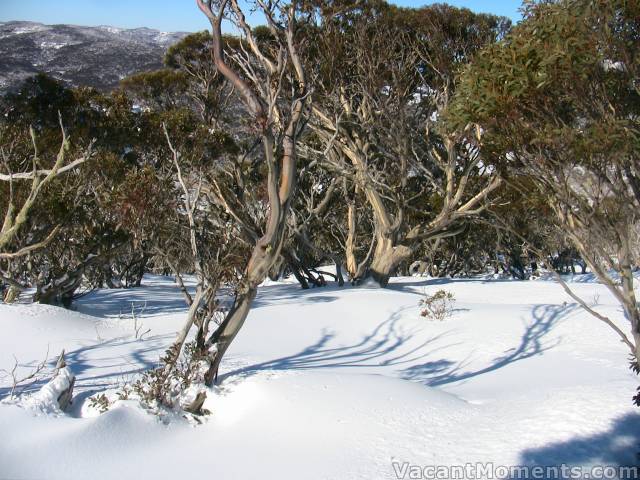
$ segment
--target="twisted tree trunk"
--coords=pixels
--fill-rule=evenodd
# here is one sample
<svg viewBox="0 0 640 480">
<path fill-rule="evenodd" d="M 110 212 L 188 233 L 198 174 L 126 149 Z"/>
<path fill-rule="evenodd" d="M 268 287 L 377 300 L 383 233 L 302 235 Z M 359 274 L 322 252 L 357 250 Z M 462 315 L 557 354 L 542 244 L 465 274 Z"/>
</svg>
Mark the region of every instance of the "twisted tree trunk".
<svg viewBox="0 0 640 480">
<path fill-rule="evenodd" d="M 257 2 L 264 13 L 278 52 L 277 63 L 263 53 L 246 19 L 238 0 L 224 0 L 220 2 L 196 0 L 198 6 L 211 23 L 213 44 L 212 51 L 216 68 L 239 93 L 251 119 L 260 133 L 264 157 L 268 173 L 266 182 L 269 208 L 264 234 L 257 240 L 236 294 L 235 302 L 223 322 L 205 344 L 210 355 L 210 367 L 204 378 L 209 386 L 217 379 L 220 362 L 246 320 L 260 283 L 266 278 L 280 257 L 287 217 L 297 178 L 297 159 L 296 144 L 307 108 L 308 95 L 304 72 L 295 41 L 297 2 L 293 1 L 286 7 L 270 3 Z M 227 64 L 223 50 L 221 25 L 227 8 L 232 10 L 236 25 L 244 34 L 252 59 L 246 59 L 252 71 L 260 70 L 260 75 L 253 75 L 248 80 Z M 278 104 L 282 103 L 283 87 L 282 82 L 288 72 L 292 77 L 286 79 L 295 85 L 295 92 L 290 100 L 289 119 L 281 118 Z M 283 23 L 275 23 L 274 19 L 280 15 Z M 272 11 L 277 7 L 282 9 L 278 12 Z"/>
<path fill-rule="evenodd" d="M 390 278 L 394 275 L 400 264 L 410 259 L 414 250 L 408 246 L 402 245 L 394 245 L 392 239 L 389 238 L 379 237 L 373 259 L 370 268 L 370 276 L 383 288 L 387 286 Z"/>
</svg>

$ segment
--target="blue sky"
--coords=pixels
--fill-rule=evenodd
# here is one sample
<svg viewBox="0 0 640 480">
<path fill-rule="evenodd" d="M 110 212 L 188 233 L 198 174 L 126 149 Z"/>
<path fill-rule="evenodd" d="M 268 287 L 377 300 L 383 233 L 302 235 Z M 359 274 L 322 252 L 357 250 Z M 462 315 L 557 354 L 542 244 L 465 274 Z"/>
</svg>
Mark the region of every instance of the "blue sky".
<svg viewBox="0 0 640 480">
<path fill-rule="evenodd" d="M 208 24 L 195 5 L 195 0 L 62 0 L 0 0 L 0 21 L 19 20 L 29 20 L 50 24 L 63 23 L 83 25 L 108 25 L 128 28 L 144 26 L 167 31 L 197 31 L 207 28 Z M 519 17 L 520 0 L 499 0 L 495 1 L 479 0 L 450 0 L 445 3 L 457 6 L 463 6 L 475 11 L 492 13 L 507 16 L 516 21 Z M 397 0 L 392 2 L 407 7 L 416 7 L 435 2 L 431 1 Z"/>
</svg>

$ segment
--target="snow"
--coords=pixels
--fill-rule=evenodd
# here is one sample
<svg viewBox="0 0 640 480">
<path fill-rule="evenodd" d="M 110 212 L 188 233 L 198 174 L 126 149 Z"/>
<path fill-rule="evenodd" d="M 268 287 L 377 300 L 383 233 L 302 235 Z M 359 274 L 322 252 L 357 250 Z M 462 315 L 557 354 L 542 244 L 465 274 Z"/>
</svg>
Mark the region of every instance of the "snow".
<svg viewBox="0 0 640 480">
<path fill-rule="evenodd" d="M 42 24 L 26 22 L 19 22 L 21 26 L 13 29 L 13 34 L 15 35 L 26 34 L 45 31 L 50 27 Z"/>
<path fill-rule="evenodd" d="M 610 59 L 605 59 L 602 63 L 605 71 L 609 71 L 614 70 L 614 71 L 623 72 L 626 70 L 626 66 L 624 62 L 620 61 L 614 61 Z"/>
<path fill-rule="evenodd" d="M 455 280 L 412 278 L 393 279 L 389 289 L 332 286 L 303 291 L 292 281 L 264 282 L 248 320 L 223 362 L 222 383 L 210 392 L 203 407 L 212 412 L 198 425 L 177 415 L 159 418 L 144 411 L 134 400 L 119 401 L 103 415 L 88 405 L 88 397 L 134 380 L 141 371 L 153 367 L 182 324 L 186 311 L 180 292 L 170 278 L 147 276 L 141 289 L 99 290 L 79 300 L 76 312 L 40 305 L 0 305 L 0 368 L 11 369 L 14 354 L 24 364 L 23 371 L 40 362 L 45 351 L 67 350 L 66 360 L 75 377 L 75 402 L 67 414 L 24 408 L 24 403 L 45 396 L 47 385 L 35 384 L 20 402 L 0 403 L 0 429 L 10 441 L 0 441 L 0 478 L 179 478 L 204 474 L 207 478 L 324 479 L 396 479 L 395 466 L 462 465 L 475 462 L 492 462 L 498 465 L 632 465 L 640 445 L 640 415 L 630 402 L 639 380 L 627 369 L 627 352 L 614 333 L 579 309 L 554 281 L 546 279 L 523 282 L 484 278 Z M 596 308 L 629 329 L 612 295 L 591 277 L 579 276 L 570 285 L 588 301 L 597 298 Z M 453 315 L 442 322 L 420 318 L 418 302 L 423 292 L 451 291 L 456 297 Z M 130 313 L 133 306 L 147 305 L 137 319 L 152 331 L 142 340 L 136 338 Z M 7 393 L 8 379 L 0 380 L 0 395 Z"/>
<path fill-rule="evenodd" d="M 45 41 L 40 43 L 40 48 L 45 49 L 51 49 L 58 50 L 64 47 L 70 45 L 67 43 L 58 43 L 49 41 Z"/>
<path fill-rule="evenodd" d="M 74 375 L 69 367 L 64 367 L 58 371 L 56 375 L 36 393 L 25 398 L 23 405 L 27 408 L 37 413 L 52 414 L 62 414 L 58 401 L 59 397 L 70 387 L 74 380 Z"/>
<path fill-rule="evenodd" d="M 115 34 L 119 34 L 123 32 L 123 29 L 115 27 L 109 26 L 100 26 L 96 28 L 98 28 L 105 31 L 109 33 Z"/>
</svg>

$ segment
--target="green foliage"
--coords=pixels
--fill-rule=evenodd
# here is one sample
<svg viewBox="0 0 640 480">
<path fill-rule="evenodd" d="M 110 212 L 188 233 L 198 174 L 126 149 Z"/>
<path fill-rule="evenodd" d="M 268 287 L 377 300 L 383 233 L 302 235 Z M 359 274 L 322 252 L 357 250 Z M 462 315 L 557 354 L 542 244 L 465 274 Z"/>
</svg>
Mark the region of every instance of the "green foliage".
<svg viewBox="0 0 640 480">
<path fill-rule="evenodd" d="M 231 90 L 223 76 L 218 73 L 212 58 L 212 38 L 209 32 L 204 31 L 189 35 L 169 49 L 165 57 L 165 64 L 173 75 L 181 79 L 179 83 L 181 87 L 178 97 L 182 105 L 190 108 L 193 112 L 197 112 L 205 124 L 219 128 L 223 122 L 229 121 L 228 107 L 230 100 L 233 96 Z M 238 37 L 224 35 L 222 40 L 224 48 L 238 49 L 241 41 Z M 169 74 L 165 72 L 166 78 L 169 78 Z M 152 97 L 157 98 L 158 94 Z"/>
<path fill-rule="evenodd" d="M 524 19 L 504 41 L 487 47 L 466 71 L 459 85 L 457 97 L 448 119 L 457 127 L 470 123 L 480 123 L 487 131 L 486 146 L 495 155 L 529 145 L 535 148 L 569 148 L 585 158 L 587 153 L 638 149 L 638 113 L 640 106 L 640 97 L 635 80 L 639 65 L 637 49 L 640 5 L 635 1 L 563 0 L 558 2 L 528 3 Z"/>
<path fill-rule="evenodd" d="M 59 233 L 45 248 L 31 254 L 28 263 L 21 258 L 2 262 L 0 269 L 25 284 L 37 286 L 39 301 L 52 301 L 54 297 L 40 295 L 40 291 L 53 285 L 57 279 L 73 272 L 91 286 L 100 286 L 105 278 L 104 265 L 114 266 L 120 263 L 124 272 L 136 256 L 145 257 L 144 249 L 151 247 L 149 241 L 156 238 L 169 219 L 176 216 L 174 185 L 163 170 L 170 158 L 161 126 L 165 120 L 175 132 L 188 132 L 184 136 L 196 150 L 206 151 L 205 161 L 217 156 L 227 138 L 223 135 L 207 137 L 204 143 L 189 135 L 198 124 L 193 114 L 177 111 L 170 115 L 134 112 L 131 100 L 119 90 L 108 96 L 87 88 L 70 90 L 43 76 L 28 81 L 18 94 L 3 98 L 1 104 L 4 114 L 0 119 L 0 138 L 7 169 L 13 172 L 22 172 L 31 168 L 29 159 L 35 154 L 27 131 L 30 123 L 37 126 L 36 144 L 39 168 L 48 168 L 55 160 L 61 136 L 57 114 L 59 110 L 70 144 L 69 161 L 82 153 L 93 138 L 92 160 L 47 185 L 43 190 L 16 240 L 16 245 L 42 241 L 56 225 Z M 20 203 L 28 192 L 31 183 L 22 181 L 13 184 L 13 198 Z M 2 181 L 0 207 L 6 210 L 9 197 L 8 183 Z M 72 295 L 78 285 L 71 281 L 68 294 Z"/>
<path fill-rule="evenodd" d="M 58 112 L 65 118 L 73 117 L 75 102 L 73 91 L 67 88 L 57 81 L 41 73 L 26 80 L 16 92 L 8 94 L 1 102 L 2 111 L 4 119 L 7 123 L 14 124 L 19 129 L 23 129 L 31 124 L 37 131 L 47 128 L 58 128 Z"/>
<path fill-rule="evenodd" d="M 184 101 L 184 96 L 188 86 L 188 78 L 186 73 L 177 70 L 167 69 L 141 73 L 138 73 L 121 81 L 121 86 L 131 98 L 136 99 L 144 107 L 159 110 L 174 108 L 178 108 Z"/>
<path fill-rule="evenodd" d="M 194 65 L 202 66 L 212 59 L 210 50 L 211 46 L 211 34 L 207 31 L 201 31 L 187 36 L 179 42 L 171 46 L 168 50 L 165 56 L 164 62 L 167 67 L 174 69 L 183 68 L 190 65 Z"/>
<path fill-rule="evenodd" d="M 502 41 L 483 50 L 463 75 L 447 119 L 454 129 L 473 122 L 483 128 L 483 151 L 485 162 L 493 164 L 516 188 L 535 196 L 554 211 L 556 222 L 562 226 L 568 214 L 581 216 L 578 223 L 585 226 L 584 236 L 591 237 L 587 244 L 599 240 L 610 242 L 609 249 L 616 250 L 619 241 L 612 232 L 618 227 L 632 224 L 637 218 L 635 203 L 638 199 L 637 153 L 640 149 L 640 91 L 637 84 L 640 67 L 638 48 L 640 21 L 640 3 L 636 1 L 563 0 L 555 2 L 527 3 L 524 20 Z M 540 208 L 541 217 L 552 218 Z M 609 226 L 595 231 L 597 224 Z M 581 184 L 584 190 L 574 188 Z"/>
</svg>

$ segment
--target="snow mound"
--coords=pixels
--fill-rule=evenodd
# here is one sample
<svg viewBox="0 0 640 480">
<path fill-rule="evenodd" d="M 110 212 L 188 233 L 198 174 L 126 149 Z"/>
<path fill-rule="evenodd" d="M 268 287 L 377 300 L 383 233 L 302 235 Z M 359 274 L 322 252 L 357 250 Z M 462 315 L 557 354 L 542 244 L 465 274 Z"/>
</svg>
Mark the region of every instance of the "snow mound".
<svg viewBox="0 0 640 480">
<path fill-rule="evenodd" d="M 283 480 L 305 478 L 381 478 L 379 472 L 392 473 L 391 460 L 413 458 L 428 437 L 434 437 L 450 425 L 462 424 L 461 420 L 478 409 L 450 394 L 410 382 L 377 375 L 342 374 L 306 371 L 295 373 L 258 372 L 250 376 L 230 379 L 211 392 L 205 406 L 212 412 L 201 426 L 193 428 L 187 422 L 175 421 L 166 424 L 146 412 L 135 401 L 119 401 L 107 412 L 97 417 L 80 419 L 25 416 L 25 411 L 12 406 L 3 406 L 0 427 L 12 432 L 12 441 L 0 448 L 0 472 L 4 476 L 20 478 L 51 478 L 51 465 L 67 479 L 84 479 L 89 471 L 94 478 L 179 478 L 189 472 L 209 472 L 212 478 L 277 478 Z M 51 443 L 64 446 L 63 452 L 50 448 Z M 39 452 L 39 462 L 30 461 L 34 452 Z M 247 461 L 246 451 L 251 451 L 252 461 Z"/>
<path fill-rule="evenodd" d="M 37 392 L 32 395 L 28 396 L 22 401 L 22 405 L 28 409 L 38 413 L 49 414 L 62 414 L 58 400 L 64 393 L 68 391 L 75 381 L 75 376 L 69 367 L 65 367 L 60 369 L 54 377 Z"/>
<path fill-rule="evenodd" d="M 0 404 L 0 431 L 8 433 L 8 441 L 0 442 L 0 478 L 182 478 L 186 477 L 292 479 L 397 479 L 393 465 L 457 465 L 480 462 L 498 465 L 633 465 L 640 440 L 640 416 L 630 400 L 637 387 L 637 377 L 627 368 L 627 353 L 609 327 L 591 319 L 554 281 L 518 282 L 486 278 L 456 279 L 396 278 L 387 289 L 330 286 L 302 291 L 289 281 L 262 285 L 248 320 L 228 352 L 221 369 L 222 385 L 209 391 L 204 408 L 212 413 L 193 422 L 174 412 L 162 418 L 151 414 L 133 400 L 118 401 L 117 389 L 136 380 L 141 372 L 154 368 L 183 323 L 186 310 L 180 291 L 169 277 L 146 276 L 142 288 L 95 291 L 79 300 L 76 307 L 87 315 L 36 305 L 0 306 L 0 369 L 10 370 L 17 357 L 27 373 L 46 351 L 66 350 L 66 359 L 77 377 L 75 402 L 68 415 L 38 414 L 14 404 Z M 440 289 L 448 290 L 457 298 L 453 315 L 444 322 L 425 321 L 419 314 L 419 298 Z M 572 286 L 584 299 L 597 299 L 597 309 L 628 329 L 614 296 L 600 283 L 576 282 Z M 62 379 L 35 394 L 42 412 L 70 378 L 64 371 Z M 134 336 L 134 321 L 128 314 L 134 303 L 139 310 L 138 320 L 153 331 L 142 340 Z M 105 393 L 114 404 L 104 415 L 89 407 L 90 397 Z M 0 376 L 0 396 L 10 390 L 10 379 Z M 195 385 L 183 398 L 192 400 L 201 387 Z"/>
</svg>

